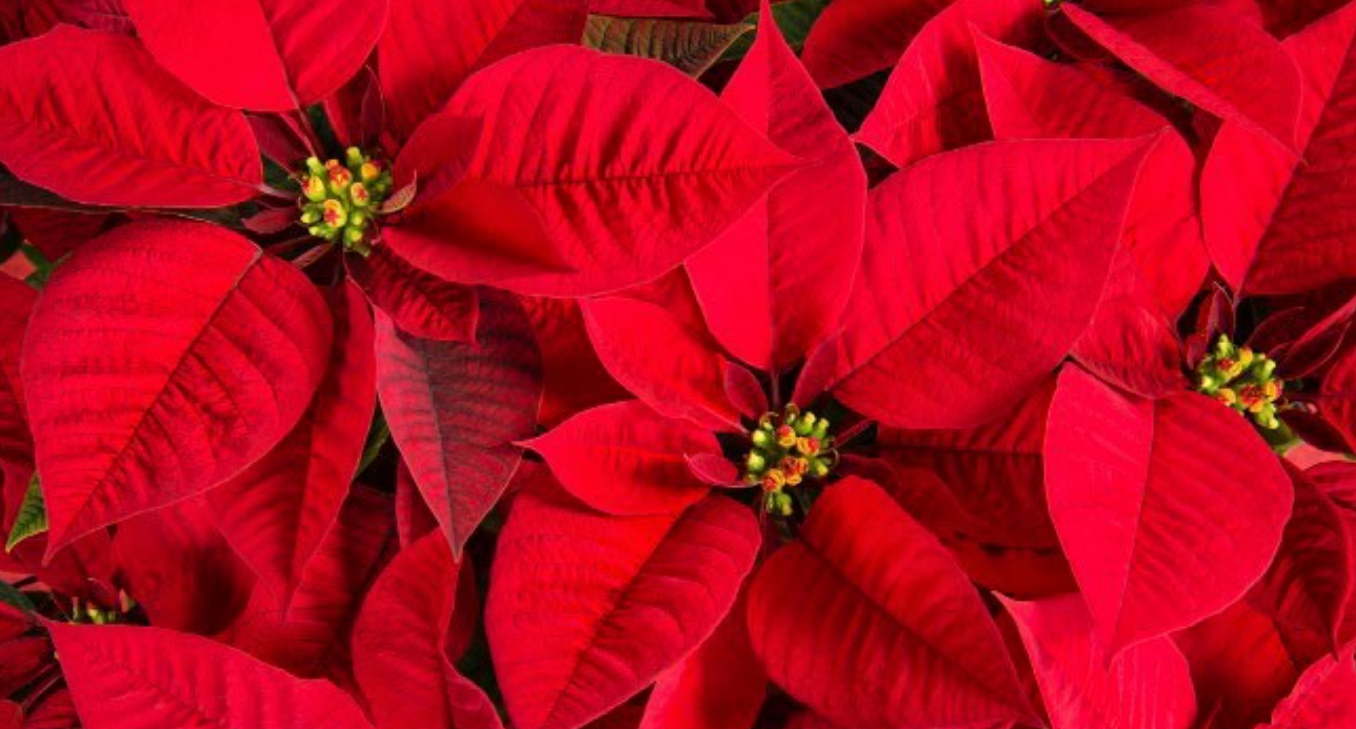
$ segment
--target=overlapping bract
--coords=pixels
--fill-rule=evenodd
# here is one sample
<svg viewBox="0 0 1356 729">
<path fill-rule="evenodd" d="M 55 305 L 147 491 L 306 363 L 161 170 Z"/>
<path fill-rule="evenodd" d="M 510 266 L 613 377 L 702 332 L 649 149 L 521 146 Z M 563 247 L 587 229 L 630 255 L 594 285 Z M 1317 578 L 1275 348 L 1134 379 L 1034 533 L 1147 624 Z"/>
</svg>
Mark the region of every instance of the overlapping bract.
<svg viewBox="0 0 1356 729">
<path fill-rule="evenodd" d="M 1351 219 L 1356 2 L 1337 0 L 785 0 L 307 0 L 34 0 L 0 10 L 0 583 L 0 729 L 267 727 L 602 729 L 1340 729 L 1356 722 L 1356 351 Z"/>
</svg>

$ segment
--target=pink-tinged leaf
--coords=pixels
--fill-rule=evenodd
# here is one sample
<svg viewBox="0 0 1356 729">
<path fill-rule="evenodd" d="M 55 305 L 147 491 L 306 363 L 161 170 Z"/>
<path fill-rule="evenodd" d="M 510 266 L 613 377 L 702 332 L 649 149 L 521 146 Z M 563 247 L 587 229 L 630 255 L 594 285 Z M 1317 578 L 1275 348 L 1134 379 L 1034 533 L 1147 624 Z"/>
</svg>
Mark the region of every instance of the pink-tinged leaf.
<svg viewBox="0 0 1356 729">
<path fill-rule="evenodd" d="M 688 323 L 673 315 L 668 307 L 624 297 L 610 297 L 580 302 L 590 339 L 599 359 L 610 374 L 633 394 L 663 415 L 686 419 L 712 430 L 740 430 L 739 411 L 730 401 L 725 389 L 725 369 L 729 364 L 705 332 L 696 330 Z"/>
<path fill-rule="evenodd" d="M 0 275 L 0 471 L 14 473 L 10 477 L 17 478 L 22 475 L 18 472 L 30 469 L 32 458 L 32 441 L 27 422 L 20 371 L 20 358 L 23 339 L 30 313 L 37 298 L 37 292 L 26 284 L 6 276 Z M 12 521 L 13 514 L 7 514 L 3 526 Z"/>
<path fill-rule="evenodd" d="M 631 398 L 630 393 L 613 379 L 599 360 L 589 339 L 585 323 L 577 301 L 569 299 L 522 297 L 521 301 L 526 309 L 542 353 L 545 379 L 543 399 L 539 420 L 543 427 L 552 427 L 571 415 L 601 404 Z"/>
<path fill-rule="evenodd" d="M 376 318 L 377 389 L 393 437 L 418 487 L 458 557 L 468 537 L 501 496 L 521 459 L 521 449 L 513 443 L 533 434 L 542 390 L 541 361 L 528 319 L 511 295 L 489 293 L 482 297 L 479 335 L 475 344 L 424 340 L 399 332 L 389 318 L 379 312 Z"/>
<path fill-rule="evenodd" d="M 803 48 L 803 59 L 807 69 L 820 87 L 828 88 L 842 85 L 893 66 L 923 26 L 933 17 L 951 4 L 953 0 L 839 0 L 829 4 L 811 27 Z"/>
<path fill-rule="evenodd" d="M 899 167 L 932 154 L 990 138 L 975 44 L 975 32 L 1022 46 L 1039 37 L 1044 14 L 1037 0 L 957 0 L 928 24 L 911 45 L 892 72 L 877 102 L 855 138 Z"/>
<path fill-rule="evenodd" d="M 1298 674 L 1272 622 L 1241 600 L 1219 614 L 1173 636 L 1176 643 L 1188 659 L 1202 715 L 1213 706 L 1218 707 L 1215 727 L 1252 727 L 1266 719 L 1272 708 L 1294 686 Z"/>
<path fill-rule="evenodd" d="M 371 0 L 356 4 L 337 0 L 217 0 L 207 3 L 166 3 L 159 0 L 121 0 L 141 40 L 159 63 L 203 96 L 221 105 L 261 111 L 290 111 L 308 106 L 334 93 L 360 69 L 377 42 L 387 16 L 388 0 Z"/>
<path fill-rule="evenodd" d="M 1051 517 L 1095 623 L 1098 643 L 1112 655 L 1137 643 L 1195 623 L 1224 609 L 1258 581 L 1275 555 L 1292 506 L 1293 488 L 1278 460 L 1244 417 L 1202 395 L 1184 391 L 1153 402 L 1122 395 L 1073 366 L 1061 373 L 1047 425 L 1045 448 L 1045 478 Z"/>
<path fill-rule="evenodd" d="M 353 630 L 354 675 L 379 729 L 418 727 L 429 729 L 496 729 L 502 726 L 492 703 L 478 687 L 456 671 L 445 649 L 457 599 L 458 566 L 442 533 L 432 532 L 399 553 L 371 588 Z"/>
<path fill-rule="evenodd" d="M 1270 137 L 1286 148 L 1293 148 L 1301 88 L 1300 72 L 1278 42 L 1256 25 L 1221 8 L 1215 8 L 1206 3 L 1196 3 L 1155 12 L 1099 17 L 1075 5 L 1060 6 L 1065 16 L 1100 45 L 1168 93 L 1183 98 L 1223 120 L 1234 122 Z"/>
<path fill-rule="evenodd" d="M 113 557 L 118 566 L 119 584 L 145 612 L 150 622 L 158 627 L 207 635 L 226 629 L 244 608 L 255 585 L 255 579 L 249 568 L 233 551 L 213 522 L 211 511 L 199 497 L 135 517 L 119 525 L 112 543 Z"/>
<path fill-rule="evenodd" d="M 0 65 L 7 70 L 0 82 L 0 161 L 17 177 L 80 203 L 121 206 L 206 207 L 226 205 L 252 198 L 262 180 L 262 168 L 254 136 L 242 113 L 210 105 L 157 66 L 136 40 L 124 35 L 61 27 L 41 37 L 0 48 Z M 147 109 L 155 109 L 155 124 L 145 124 Z"/>
<path fill-rule="evenodd" d="M 1122 91 L 1073 66 L 1056 64 L 983 36 L 976 39 L 987 110 L 996 139 L 1046 138 L 1136 138 L 1171 128 L 1168 120 Z M 1204 244 L 1196 200 L 1196 159 L 1179 134 L 1168 131 L 1147 160 L 1141 177 L 1151 183 L 1139 185 L 1129 208 L 1123 240 L 1159 308 L 1172 319 L 1181 313 L 1199 290 L 1211 263 Z"/>
<path fill-rule="evenodd" d="M 1356 64 L 1350 57 L 1356 42 L 1356 8 L 1348 6 L 1285 40 L 1285 49 L 1301 71 L 1306 89 L 1300 109 L 1297 158 L 1237 124 L 1225 124 L 1217 136 L 1203 173 L 1201 191 L 1207 236 L 1218 265 L 1230 284 L 1255 295 L 1305 292 L 1356 274 L 1344 250 L 1345 232 L 1351 224 L 1350 204 L 1356 202 L 1347 186 L 1333 183 L 1347 174 L 1351 163 L 1351 99 L 1356 93 Z"/>
<path fill-rule="evenodd" d="M 249 605 L 222 640 L 263 660 L 304 678 L 326 677 L 348 688 L 354 683 L 349 672 L 349 635 L 363 598 L 398 547 L 389 498 L 368 488 L 355 485 L 336 522 L 309 564 L 288 606 L 282 603 L 283 596 L 265 589 L 255 589 Z"/>
<path fill-rule="evenodd" d="M 764 29 L 724 90 L 721 97 L 740 117 L 784 150 L 808 161 L 808 165 L 779 182 L 753 209 L 713 242 L 688 260 L 686 266 L 714 337 L 732 354 L 761 369 L 779 372 L 803 359 L 813 347 L 835 332 L 859 261 L 864 225 L 866 178 L 857 151 L 778 29 L 768 4 L 764 5 L 759 26 Z"/>
<path fill-rule="evenodd" d="M 866 250 L 841 337 L 840 371 L 848 376 L 834 388 L 834 395 L 858 413 L 900 428 L 968 428 L 998 415 L 1034 390 L 1066 354 L 1091 319 L 1107 279 L 1126 208 L 1151 141 L 1062 141 L 998 142 L 936 156 L 900 172 L 872 191 Z"/>
<path fill-rule="evenodd" d="M 582 36 L 588 3 L 584 0 L 454 0 L 432 4 L 415 0 L 391 0 L 390 15 L 378 45 L 379 73 L 395 133 L 400 137 L 408 136 L 426 118 L 439 111 L 467 77 L 476 70 L 515 53 L 539 46 L 563 43 L 577 44 Z"/>
<path fill-rule="evenodd" d="M 716 629 L 697 650 L 672 668 L 660 675 L 646 705 L 639 729 L 751 729 L 767 694 L 767 674 L 752 647 L 748 633 L 745 593 Z"/>
<path fill-rule="evenodd" d="M 345 260 L 350 276 L 361 286 L 375 306 L 384 311 L 401 331 L 423 339 L 470 342 L 474 340 L 479 314 L 478 297 L 475 288 L 445 281 L 410 266 L 386 246 L 377 246 L 368 257 L 346 256 Z"/>
<path fill-rule="evenodd" d="M 1337 637 L 1344 611 L 1350 601 L 1352 572 L 1351 538 L 1335 504 L 1300 469 L 1286 465 L 1294 486 L 1294 506 L 1290 521 L 1286 526 L 1278 553 L 1270 568 L 1249 595 L 1250 602 L 1262 612 L 1273 619 L 1288 645 L 1312 644 L 1320 652 L 1335 652 L 1339 645 Z"/>
<path fill-rule="evenodd" d="M 851 476 L 829 487 L 815 504 L 800 533 L 800 539 L 781 548 L 763 565 L 749 593 L 749 626 L 753 644 L 775 682 L 807 706 L 839 726 L 984 726 L 1031 715 L 1001 636 L 978 593 L 941 544 L 875 484 Z"/>
<path fill-rule="evenodd" d="M 1104 649 L 1093 636 L 1093 624 L 1077 594 L 1028 603 L 1003 601 L 1015 620 L 1043 698 L 1052 729 L 1083 729 L 1091 727 L 1122 727 L 1126 729 L 1190 729 L 1196 716 L 1196 700 L 1187 661 L 1168 637 L 1161 637 L 1139 644 L 1107 663 Z"/>
<path fill-rule="evenodd" d="M 371 729 L 361 710 L 346 694 L 328 682 L 298 679 L 245 654 L 205 638 L 154 628 L 123 626 L 81 626 L 49 622 L 48 627 L 83 726 L 89 729 L 126 729 L 149 726 L 210 726 L 222 729 L 255 729 L 265 726 L 278 729 Z"/>
<path fill-rule="evenodd" d="M 798 161 L 761 137 L 701 85 L 665 64 L 562 46 L 520 53 L 470 77 L 443 113 L 484 118 L 485 136 L 466 180 L 429 210 L 386 231 L 390 245 L 413 265 L 449 280 L 492 284 L 527 294 L 574 295 L 610 291 L 657 277 L 706 244 L 735 221 Z"/>
<path fill-rule="evenodd" d="M 1344 729 L 1351 726 L 1352 717 L 1356 715 L 1356 666 L 1353 662 L 1353 651 L 1348 647 L 1335 656 L 1331 655 L 1323 657 L 1303 672 L 1290 695 L 1276 707 L 1270 723 L 1257 729 Z"/>
<path fill-rule="evenodd" d="M 756 519 L 748 508 L 722 496 L 710 496 L 683 512 L 659 516 L 622 518 L 602 515 L 579 506 L 551 490 L 537 490 L 519 494 L 498 543 L 486 613 L 486 628 L 497 674 L 513 724 L 522 729 L 577 729 L 633 696 L 711 635 L 735 602 L 739 586 L 752 567 L 761 540 Z"/>
<path fill-rule="evenodd" d="M 877 481 L 891 492 L 902 505 L 948 546 L 971 578 L 983 585 L 1011 594 L 1034 596 L 1064 590 L 1073 584 L 1045 504 L 1042 451 L 1046 418 L 1054 388 L 1054 378 L 1010 412 L 985 425 L 969 430 L 914 431 L 880 427 L 876 441 L 877 456 L 890 465 L 892 472 L 876 476 Z M 942 481 L 940 485 L 918 474 L 915 469 L 929 471 Z"/>
<path fill-rule="evenodd" d="M 587 3 L 590 13 L 622 17 L 671 17 L 704 19 L 712 16 L 703 0 L 591 0 Z"/>
<path fill-rule="evenodd" d="M 325 372 L 329 357 L 332 323 L 323 299 L 306 277 L 289 264 L 265 255 L 253 243 L 225 229 L 195 223 L 147 222 L 124 226 L 82 247 L 54 274 L 34 309 L 23 352 L 22 371 L 41 482 L 51 525 L 49 554 L 103 525 L 191 496 L 227 480 L 268 452 L 300 420 Z"/>
<path fill-rule="evenodd" d="M 687 459 L 691 456 L 721 454 L 720 444 L 710 431 L 679 419 L 665 417 L 638 400 L 597 407 L 574 416 L 543 435 L 523 444 L 541 456 L 565 490 L 592 508 L 612 515 L 631 516 L 679 512 L 702 499 L 708 489 L 690 472 Z"/>
<path fill-rule="evenodd" d="M 273 450 L 241 474 L 206 495 L 224 536 L 265 584 L 265 588 L 282 594 L 286 603 L 309 562 L 338 516 L 357 469 L 376 403 L 373 322 L 362 292 L 349 282 L 332 291 L 329 300 L 334 322 L 333 346 L 327 373 L 303 419 Z"/>
</svg>

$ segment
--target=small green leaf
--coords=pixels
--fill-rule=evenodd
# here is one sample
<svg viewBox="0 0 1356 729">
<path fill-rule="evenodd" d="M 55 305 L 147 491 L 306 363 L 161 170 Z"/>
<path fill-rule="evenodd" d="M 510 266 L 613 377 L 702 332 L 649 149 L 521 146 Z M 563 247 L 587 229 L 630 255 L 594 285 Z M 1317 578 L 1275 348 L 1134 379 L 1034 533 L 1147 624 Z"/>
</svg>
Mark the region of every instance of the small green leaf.
<svg viewBox="0 0 1356 729">
<path fill-rule="evenodd" d="M 24 540 L 48 530 L 48 520 L 45 508 L 45 504 L 37 474 L 31 480 L 17 513 L 15 521 L 6 544 L 6 552 L 11 551 Z"/>
<path fill-rule="evenodd" d="M 36 612 L 36 607 L 26 595 L 11 585 L 0 580 L 0 603 L 4 603 L 28 613 L 32 613 Z"/>
<path fill-rule="evenodd" d="M 813 24 L 828 5 L 829 0 L 791 0 L 787 2 L 773 3 L 772 8 L 773 16 L 788 44 L 797 52 L 801 50 Z M 752 45 L 753 36 L 738 38 L 721 60 L 726 61 L 738 60 L 747 54 Z M 758 13 L 752 13 L 744 22 L 757 26 Z"/>
<path fill-rule="evenodd" d="M 390 431 L 383 414 L 378 408 L 374 416 L 356 475 L 361 475 L 377 457 L 390 436 Z"/>
<path fill-rule="evenodd" d="M 752 29 L 751 25 L 740 23 L 728 25 L 700 22 L 654 19 L 637 19 L 592 15 L 588 18 L 584 38 L 585 46 L 608 53 L 634 56 L 662 61 L 693 77 L 699 76 L 713 65 L 742 36 Z"/>
</svg>

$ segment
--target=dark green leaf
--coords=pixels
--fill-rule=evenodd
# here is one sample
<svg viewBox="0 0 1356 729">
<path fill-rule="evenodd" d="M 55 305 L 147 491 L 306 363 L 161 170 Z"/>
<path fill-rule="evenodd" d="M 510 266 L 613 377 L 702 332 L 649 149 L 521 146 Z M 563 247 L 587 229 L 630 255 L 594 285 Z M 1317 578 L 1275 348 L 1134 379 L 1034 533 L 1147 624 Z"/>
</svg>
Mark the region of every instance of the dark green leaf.
<svg viewBox="0 0 1356 729">
<path fill-rule="evenodd" d="M 48 527 L 48 520 L 43 497 L 38 478 L 36 473 L 31 480 L 18 511 L 12 528 L 6 543 L 6 551 L 10 551 L 24 540 L 47 531 Z"/>
<path fill-rule="evenodd" d="M 638 19 L 591 15 L 585 28 L 584 45 L 608 53 L 634 56 L 664 61 L 690 76 L 699 77 L 726 52 L 736 40 L 751 30 L 752 26 L 744 23 L 725 25 L 701 22 L 657 19 Z"/>
</svg>

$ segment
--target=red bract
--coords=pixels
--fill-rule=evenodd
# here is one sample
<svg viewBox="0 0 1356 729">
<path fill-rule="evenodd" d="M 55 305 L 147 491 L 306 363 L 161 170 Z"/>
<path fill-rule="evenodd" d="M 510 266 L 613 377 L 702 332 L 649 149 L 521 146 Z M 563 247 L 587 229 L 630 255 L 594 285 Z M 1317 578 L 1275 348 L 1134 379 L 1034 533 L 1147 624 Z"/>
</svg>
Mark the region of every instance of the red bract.
<svg viewBox="0 0 1356 729">
<path fill-rule="evenodd" d="M 234 0 L 23 0 L 0 11 L 0 729 L 1039 729 L 1346 729 L 1356 722 L 1356 270 L 1350 262 L 1353 0 Z"/>
</svg>

